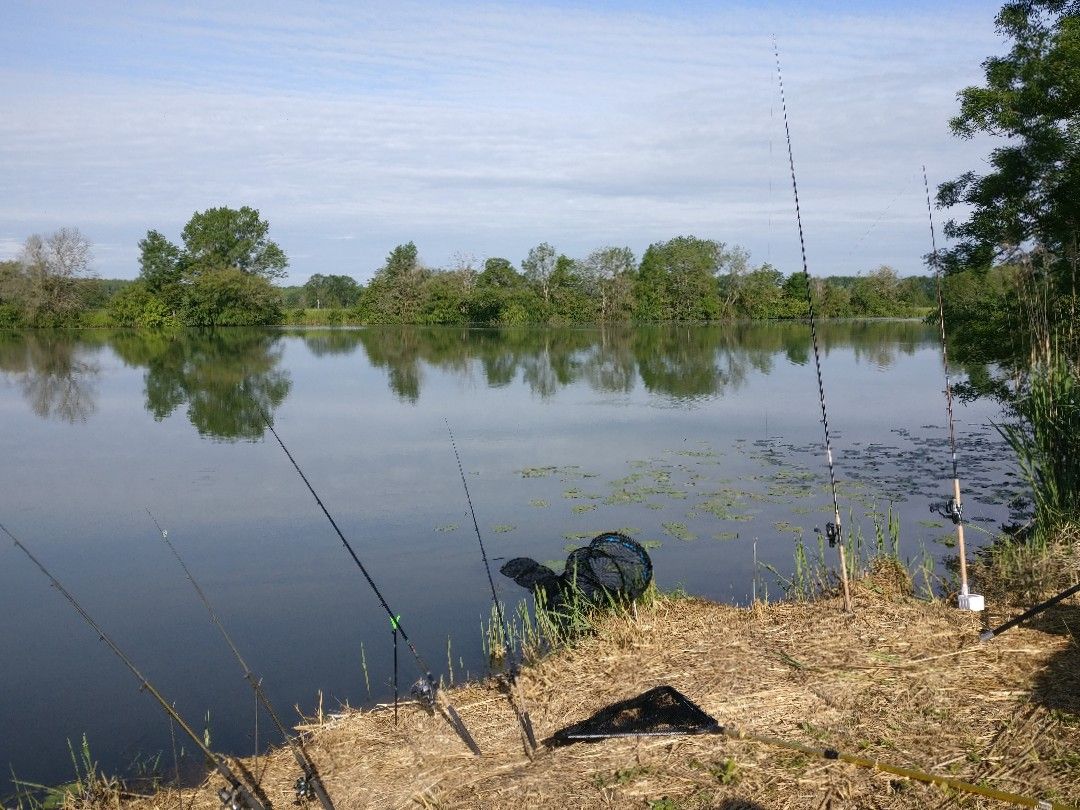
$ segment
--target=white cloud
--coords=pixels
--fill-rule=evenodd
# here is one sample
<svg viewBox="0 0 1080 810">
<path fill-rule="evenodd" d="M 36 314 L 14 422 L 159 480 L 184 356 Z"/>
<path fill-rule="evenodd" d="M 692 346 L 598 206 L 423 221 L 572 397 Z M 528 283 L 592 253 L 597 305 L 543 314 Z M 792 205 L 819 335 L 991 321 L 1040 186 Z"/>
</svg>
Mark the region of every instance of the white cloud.
<svg viewBox="0 0 1080 810">
<path fill-rule="evenodd" d="M 993 6 L 837 15 L 780 7 L 765 12 L 739 7 L 704 12 L 659 14 L 520 6 L 410 4 L 378 12 L 325 3 L 302 15 L 289 8 L 174 9 L 174 5 L 140 7 L 134 14 L 70 10 L 67 22 L 100 59 L 82 70 L 67 62 L 47 68 L 27 57 L 0 74 L 8 114 L 0 118 L 0 231 L 21 234 L 72 223 L 96 239 L 131 248 L 98 253 L 103 275 L 134 275 L 135 242 L 151 226 L 175 237 L 193 211 L 220 204 L 258 206 L 291 257 L 297 279 L 318 272 L 369 274 L 395 243 L 412 239 L 430 256 L 460 249 L 517 260 L 542 239 L 576 255 L 604 243 L 628 244 L 640 251 L 649 242 L 688 232 L 742 244 L 791 273 L 798 255 L 770 31 L 779 35 L 812 272 L 854 272 L 886 261 L 913 272 L 927 246 L 921 188 L 889 204 L 899 183 L 925 161 L 938 181 L 977 164 L 986 144 L 955 141 L 946 132 L 958 88 L 979 80 L 979 61 L 1000 46 L 992 30 Z"/>
</svg>

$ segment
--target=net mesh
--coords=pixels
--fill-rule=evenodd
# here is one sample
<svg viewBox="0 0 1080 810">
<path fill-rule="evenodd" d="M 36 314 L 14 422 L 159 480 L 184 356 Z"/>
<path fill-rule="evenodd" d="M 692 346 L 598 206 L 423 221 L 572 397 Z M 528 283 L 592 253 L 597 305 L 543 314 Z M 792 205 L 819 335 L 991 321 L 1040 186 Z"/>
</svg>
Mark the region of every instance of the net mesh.
<svg viewBox="0 0 1080 810">
<path fill-rule="evenodd" d="M 652 582 L 653 570 L 651 559 L 643 547 L 627 535 L 617 532 L 606 532 L 597 536 L 586 546 L 573 550 L 568 556 L 564 572 L 558 575 L 549 568 L 529 558 L 515 558 L 504 564 L 499 571 L 530 591 L 542 591 L 549 605 L 563 601 L 567 595 L 575 591 L 589 601 L 599 602 L 607 598 L 632 601 L 638 599 Z"/>
<path fill-rule="evenodd" d="M 586 719 L 561 729 L 545 742 L 550 746 L 559 746 L 579 742 L 626 736 L 651 736 L 723 733 L 723 726 L 680 692 L 669 685 L 661 685 L 634 697 L 605 707 Z"/>
</svg>

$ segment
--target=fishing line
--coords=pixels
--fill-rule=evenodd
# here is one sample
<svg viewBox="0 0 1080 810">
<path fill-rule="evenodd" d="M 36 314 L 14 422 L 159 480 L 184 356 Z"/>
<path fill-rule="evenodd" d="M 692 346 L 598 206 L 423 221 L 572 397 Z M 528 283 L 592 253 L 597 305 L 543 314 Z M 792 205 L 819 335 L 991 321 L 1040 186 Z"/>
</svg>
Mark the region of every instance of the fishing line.
<svg viewBox="0 0 1080 810">
<path fill-rule="evenodd" d="M 871 234 L 889 213 L 903 195 L 909 190 L 909 186 L 918 178 L 914 173 L 904 180 L 900 185 L 898 190 L 887 205 L 859 238 L 847 254 L 847 259 L 856 255 L 860 246 Z"/>
<path fill-rule="evenodd" d="M 948 358 L 943 299 L 942 273 L 938 257 L 926 167 L 922 167 L 932 247 L 931 260 L 934 268 L 945 384 L 946 407 L 953 479 L 953 497 L 947 502 L 942 515 L 950 519 L 956 527 L 961 584 L 961 589 L 958 599 L 958 607 L 963 610 L 981 611 L 985 605 L 982 595 L 969 593 L 962 505 L 956 444 L 951 378 Z"/>
<path fill-rule="evenodd" d="M 171 743 L 174 761 L 175 779 L 178 795 L 178 800 L 181 810 L 184 810 L 184 804 L 181 779 L 179 756 L 177 747 L 175 731 L 175 723 L 171 716 L 169 719 Z"/>
<path fill-rule="evenodd" d="M 778 46 L 774 36 L 774 49 L 782 108 L 801 252 L 803 272 L 806 284 L 806 294 L 820 403 L 831 494 L 834 511 L 834 522 L 826 524 L 826 536 L 830 546 L 838 547 L 845 611 L 852 612 L 846 557 L 837 496 L 837 488 L 822 373 L 810 276 L 808 270 L 805 243 L 793 156 L 792 144 Z"/>
<path fill-rule="evenodd" d="M 298 800 L 311 797 L 317 798 L 325 810 L 334 810 L 333 804 L 325 790 L 315 766 L 301 740 L 290 734 L 280 719 L 262 685 L 262 681 L 249 667 L 200 586 L 172 542 L 148 507 L 147 513 L 157 529 L 163 541 L 178 562 L 202 603 L 207 610 L 213 623 L 222 635 L 241 668 L 244 678 L 252 687 L 256 702 L 256 769 L 258 760 L 257 734 L 258 707 L 260 703 L 267 711 L 273 723 L 289 747 L 302 773 L 295 786 Z"/>
<path fill-rule="evenodd" d="M 439 706 L 443 711 L 445 718 L 452 728 L 475 755 L 480 755 L 481 751 L 454 707 L 439 691 L 438 684 L 427 665 L 408 636 L 399 619 L 389 606 L 375 582 L 302 470 L 272 425 L 268 416 L 259 404 L 252 399 L 252 403 L 259 413 L 265 425 L 282 449 L 333 528 L 343 545 L 369 585 L 383 609 L 395 624 L 397 630 L 412 654 L 423 676 L 419 697 L 431 707 Z"/>
<path fill-rule="evenodd" d="M 131 672 L 140 683 L 140 688 L 149 692 L 167 714 L 191 739 L 228 784 L 229 788 L 221 788 L 217 794 L 223 805 L 233 810 L 266 810 L 265 806 L 256 798 L 252 790 L 237 778 L 222 756 L 212 752 L 200 737 L 151 683 L 142 674 L 111 638 L 101 628 L 74 597 L 6 526 L 0 523 L 0 528 L 13 542 L 50 581 L 53 587 L 61 593 L 79 615 Z"/>
<path fill-rule="evenodd" d="M 523 699 L 517 678 L 519 666 L 516 657 L 511 649 L 510 627 L 498 598 L 486 550 L 478 524 L 477 518 L 458 449 L 448 420 L 444 420 L 446 425 L 462 482 L 489 583 L 497 620 L 502 631 L 509 663 L 508 679 L 511 691 L 517 693 L 516 700 L 514 694 L 509 695 L 510 702 L 530 748 L 535 750 L 537 743 L 533 727 Z"/>
</svg>

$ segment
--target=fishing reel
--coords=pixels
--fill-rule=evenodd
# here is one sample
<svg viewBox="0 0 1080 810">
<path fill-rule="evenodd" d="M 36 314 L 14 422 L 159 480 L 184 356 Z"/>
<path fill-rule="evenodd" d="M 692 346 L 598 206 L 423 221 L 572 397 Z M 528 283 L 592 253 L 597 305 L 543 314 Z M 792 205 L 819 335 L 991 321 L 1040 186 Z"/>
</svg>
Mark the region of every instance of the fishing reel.
<svg viewBox="0 0 1080 810">
<path fill-rule="evenodd" d="M 948 519 L 955 525 L 959 525 L 962 520 L 963 505 L 954 498 L 950 498 L 943 507 L 931 505 L 930 511 Z"/>
<path fill-rule="evenodd" d="M 230 788 L 222 788 L 217 791 L 217 795 L 223 807 L 229 810 L 250 810 L 248 805 L 242 794 L 240 786 L 234 783 Z"/>
<path fill-rule="evenodd" d="M 421 678 L 410 688 L 410 694 L 427 709 L 432 711 L 435 709 L 436 701 L 435 695 L 437 687 L 434 682 L 427 678 Z"/>
<path fill-rule="evenodd" d="M 298 778 L 295 782 L 294 787 L 296 798 L 294 805 L 302 805 L 306 802 L 314 800 L 317 796 L 313 783 L 313 777 L 309 775 L 305 775 Z"/>
<path fill-rule="evenodd" d="M 836 544 L 841 541 L 841 529 L 837 524 L 831 522 L 826 523 L 824 535 L 828 542 L 830 548 L 835 547 Z M 819 528 L 815 527 L 814 532 L 820 534 L 822 533 Z"/>
</svg>

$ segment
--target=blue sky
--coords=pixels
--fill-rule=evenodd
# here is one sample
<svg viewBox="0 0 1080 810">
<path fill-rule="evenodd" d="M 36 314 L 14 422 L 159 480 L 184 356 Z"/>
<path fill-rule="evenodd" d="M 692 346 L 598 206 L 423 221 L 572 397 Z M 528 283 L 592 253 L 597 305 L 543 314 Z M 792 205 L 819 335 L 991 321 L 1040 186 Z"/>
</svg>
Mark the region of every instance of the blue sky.
<svg viewBox="0 0 1080 810">
<path fill-rule="evenodd" d="M 981 60 L 1007 48 L 993 27 L 996 3 L 577 3 L 87 3 L 7 1 L 0 43 L 0 259 L 14 256 L 27 235 L 75 224 L 95 243 L 95 268 L 104 277 L 135 277 L 138 240 L 152 227 L 175 240 L 193 211 L 221 205 L 257 207 L 291 260 L 290 279 L 300 284 L 313 273 L 343 273 L 366 281 L 395 244 L 412 240 L 433 267 L 503 255 L 516 263 L 541 240 L 576 258 L 604 245 L 629 245 L 639 255 L 650 242 L 688 233 L 746 247 L 755 263 L 769 261 L 786 273 L 801 269 L 772 45 L 775 34 L 781 50 L 811 274 L 858 273 L 889 263 L 903 273 L 918 273 L 929 242 L 920 166 L 926 163 L 932 183 L 984 166 L 988 140 L 960 141 L 947 132 L 959 88 L 981 81 Z"/>
</svg>

